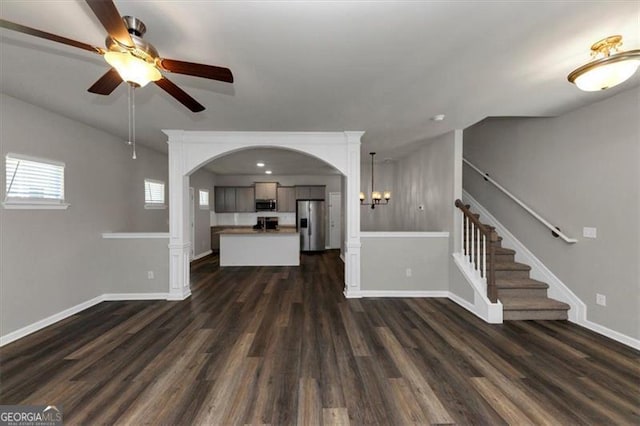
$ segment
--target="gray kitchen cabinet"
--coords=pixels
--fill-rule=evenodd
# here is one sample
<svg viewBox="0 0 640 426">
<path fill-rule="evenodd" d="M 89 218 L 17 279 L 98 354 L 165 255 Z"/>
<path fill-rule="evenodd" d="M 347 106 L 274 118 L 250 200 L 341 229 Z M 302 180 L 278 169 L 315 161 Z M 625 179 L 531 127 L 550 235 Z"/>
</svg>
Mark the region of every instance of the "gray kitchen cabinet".
<svg viewBox="0 0 640 426">
<path fill-rule="evenodd" d="M 216 186 L 214 194 L 215 192 L 214 208 L 216 213 L 245 212 L 254 212 L 255 208 L 254 187 L 220 187 Z"/>
<path fill-rule="evenodd" d="M 304 199 L 325 200 L 325 185 L 308 185 L 306 186 L 295 186 L 295 199 Z"/>
<path fill-rule="evenodd" d="M 275 200 L 277 197 L 277 182 L 255 182 L 255 199 L 260 200 Z"/>
<path fill-rule="evenodd" d="M 224 194 L 224 212 L 236 212 L 236 188 L 232 187 L 226 187 Z"/>
<path fill-rule="evenodd" d="M 254 187 L 235 187 L 235 212 L 255 212 L 255 204 Z"/>
<path fill-rule="evenodd" d="M 215 193 L 214 208 L 216 213 L 235 212 L 236 206 L 236 187 L 215 187 Z"/>
<path fill-rule="evenodd" d="M 214 189 L 214 211 L 218 213 L 225 212 L 225 192 L 226 188 L 217 186 Z"/>
<path fill-rule="evenodd" d="M 291 187 L 279 186 L 277 189 L 277 210 L 280 212 L 296 212 L 296 200 L 295 187 Z"/>
</svg>

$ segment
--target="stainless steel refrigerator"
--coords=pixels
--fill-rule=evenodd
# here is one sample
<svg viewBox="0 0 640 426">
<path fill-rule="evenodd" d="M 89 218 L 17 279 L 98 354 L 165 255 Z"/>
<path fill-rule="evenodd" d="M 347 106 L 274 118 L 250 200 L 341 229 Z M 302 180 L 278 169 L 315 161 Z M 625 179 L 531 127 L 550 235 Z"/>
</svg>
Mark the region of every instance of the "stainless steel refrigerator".
<svg viewBox="0 0 640 426">
<path fill-rule="evenodd" d="M 297 229 L 300 235 L 300 251 L 319 251 L 325 249 L 325 224 L 324 201 L 314 200 L 297 200 Z"/>
</svg>

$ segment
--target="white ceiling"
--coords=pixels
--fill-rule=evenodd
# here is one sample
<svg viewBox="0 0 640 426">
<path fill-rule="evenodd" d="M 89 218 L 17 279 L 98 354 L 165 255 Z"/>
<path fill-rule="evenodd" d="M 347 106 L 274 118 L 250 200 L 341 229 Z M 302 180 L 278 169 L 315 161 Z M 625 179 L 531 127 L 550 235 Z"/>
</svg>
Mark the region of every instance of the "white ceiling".
<svg viewBox="0 0 640 426">
<path fill-rule="evenodd" d="M 314 157 L 301 153 L 284 149 L 266 148 L 250 149 L 235 152 L 225 156 L 216 159 L 206 165 L 205 168 L 217 174 L 224 175 L 253 175 L 262 174 L 269 169 L 273 175 L 319 175 L 340 174 L 340 172 L 332 166 Z M 259 162 L 264 163 L 265 167 L 259 167 L 255 164 Z"/>
<path fill-rule="evenodd" d="M 208 108 L 203 113 L 193 114 L 153 84 L 136 91 L 137 141 L 166 152 L 166 138 L 160 129 L 263 131 L 321 131 L 364 130 L 362 154 L 377 150 L 381 158 L 394 157 L 419 141 L 459 128 L 464 128 L 488 116 L 552 116 L 604 98 L 640 83 L 640 75 L 619 87 L 600 93 L 583 93 L 565 80 L 568 73 L 588 60 L 590 44 L 610 34 L 623 34 L 626 49 L 640 48 L 640 2 L 496 1 L 349 2 L 325 1 L 199 1 L 115 1 L 121 14 L 142 18 L 148 29 L 145 39 L 153 44 L 163 57 L 226 66 L 234 72 L 234 85 L 175 74 L 168 77 Z M 127 139 L 126 85 L 121 85 L 107 98 L 86 91 L 108 68 L 98 55 L 2 29 L 0 33 L 0 91 Z M 84 1 L 0 1 L 1 18 L 98 46 L 104 46 L 105 31 Z M 443 123 L 429 120 L 439 112 L 447 115 Z"/>
</svg>

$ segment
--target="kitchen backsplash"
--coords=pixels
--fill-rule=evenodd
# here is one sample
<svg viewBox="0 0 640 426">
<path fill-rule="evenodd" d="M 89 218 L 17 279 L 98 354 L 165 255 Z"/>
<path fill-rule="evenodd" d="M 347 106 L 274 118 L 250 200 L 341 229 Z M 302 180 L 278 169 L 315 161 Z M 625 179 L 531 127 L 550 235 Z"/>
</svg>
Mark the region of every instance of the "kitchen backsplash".
<svg viewBox="0 0 640 426">
<path fill-rule="evenodd" d="M 295 226 L 296 222 L 296 217 L 295 213 L 270 212 L 250 213 L 217 213 L 211 212 L 211 226 L 252 226 L 256 224 L 258 216 L 271 217 L 278 217 L 280 226 L 286 225 Z"/>
</svg>

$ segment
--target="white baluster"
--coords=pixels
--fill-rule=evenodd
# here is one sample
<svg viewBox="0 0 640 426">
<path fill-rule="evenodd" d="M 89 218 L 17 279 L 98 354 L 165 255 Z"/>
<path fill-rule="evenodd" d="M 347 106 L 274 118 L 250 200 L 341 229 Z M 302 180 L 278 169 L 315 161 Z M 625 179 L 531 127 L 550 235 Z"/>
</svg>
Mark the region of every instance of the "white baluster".
<svg viewBox="0 0 640 426">
<path fill-rule="evenodd" d="M 470 262 L 472 265 L 475 270 L 475 241 L 474 243 L 473 239 L 475 236 L 475 225 L 472 221 L 471 224 L 471 249 Z"/>
<path fill-rule="evenodd" d="M 464 241 L 465 243 L 465 235 L 464 230 L 465 228 L 466 218 L 463 212 L 461 210 L 460 212 L 462 216 L 461 227 L 461 253 L 464 254 L 465 250 Z"/>
<path fill-rule="evenodd" d="M 479 227 L 477 230 L 477 236 L 475 244 L 477 245 L 476 248 L 476 269 L 480 275 L 482 267 L 480 256 L 481 256 L 481 249 L 480 251 L 481 245 L 481 238 L 480 240 L 481 234 Z"/>
<path fill-rule="evenodd" d="M 469 222 L 468 218 L 465 217 L 465 228 L 466 232 L 465 233 L 466 237 L 465 254 L 467 257 L 470 256 L 470 250 L 469 239 L 470 231 L 469 226 Z"/>
<path fill-rule="evenodd" d="M 485 280 L 486 282 L 486 261 L 487 257 L 486 246 L 486 235 L 483 234 L 482 239 L 482 251 L 483 255 L 482 262 L 482 276 Z"/>
</svg>

